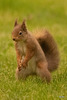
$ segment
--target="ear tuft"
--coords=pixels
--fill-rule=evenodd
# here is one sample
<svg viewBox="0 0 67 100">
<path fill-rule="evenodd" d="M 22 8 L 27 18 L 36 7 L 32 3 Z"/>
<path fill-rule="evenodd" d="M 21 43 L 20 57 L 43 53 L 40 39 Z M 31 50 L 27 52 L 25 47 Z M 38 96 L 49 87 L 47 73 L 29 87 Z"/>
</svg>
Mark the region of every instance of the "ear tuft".
<svg viewBox="0 0 67 100">
<path fill-rule="evenodd" d="M 24 19 L 21 26 L 23 30 L 23 31 L 27 31 L 26 24 L 25 22 L 27 21 Z"/>
<path fill-rule="evenodd" d="M 14 25 L 14 27 L 18 25 L 17 20 L 17 18 Z"/>
</svg>

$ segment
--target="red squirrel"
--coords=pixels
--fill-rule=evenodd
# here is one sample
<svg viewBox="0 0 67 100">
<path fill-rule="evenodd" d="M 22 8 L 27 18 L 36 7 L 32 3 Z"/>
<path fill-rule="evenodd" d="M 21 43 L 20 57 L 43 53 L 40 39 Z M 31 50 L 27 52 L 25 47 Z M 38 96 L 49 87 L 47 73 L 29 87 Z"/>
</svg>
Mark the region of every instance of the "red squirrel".
<svg viewBox="0 0 67 100">
<path fill-rule="evenodd" d="M 44 30 L 43 34 L 36 36 L 35 36 L 29 32 L 26 26 L 25 20 L 21 23 L 23 24 L 18 24 L 16 19 L 14 26 L 14 28 L 12 34 L 12 38 L 15 43 L 15 47 L 16 51 L 17 59 L 18 66 L 16 70 L 16 77 L 19 79 L 23 79 L 32 74 L 32 75 L 34 74 L 40 76 L 42 80 L 46 81 L 48 84 L 51 80 L 51 74 L 50 72 L 58 68 L 59 62 L 59 54 L 56 43 L 55 42 L 53 38 L 49 32 L 45 31 Z"/>
</svg>

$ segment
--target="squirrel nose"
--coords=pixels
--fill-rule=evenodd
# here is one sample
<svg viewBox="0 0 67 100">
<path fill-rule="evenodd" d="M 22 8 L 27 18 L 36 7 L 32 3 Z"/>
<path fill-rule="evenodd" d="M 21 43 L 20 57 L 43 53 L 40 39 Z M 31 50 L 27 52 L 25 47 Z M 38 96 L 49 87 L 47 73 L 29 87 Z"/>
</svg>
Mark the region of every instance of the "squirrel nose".
<svg viewBox="0 0 67 100">
<path fill-rule="evenodd" d="M 15 38 L 13 38 L 13 41 L 15 41 Z"/>
</svg>

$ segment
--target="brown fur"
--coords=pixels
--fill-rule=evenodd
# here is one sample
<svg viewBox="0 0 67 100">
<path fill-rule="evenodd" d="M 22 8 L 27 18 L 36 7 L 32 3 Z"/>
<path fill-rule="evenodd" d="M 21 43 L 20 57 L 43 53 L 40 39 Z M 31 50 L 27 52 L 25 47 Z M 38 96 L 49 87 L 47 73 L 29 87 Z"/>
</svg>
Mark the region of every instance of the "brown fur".
<svg viewBox="0 0 67 100">
<path fill-rule="evenodd" d="M 14 29 L 12 33 L 12 37 L 15 42 L 15 45 L 17 57 L 18 67 L 16 71 L 16 75 L 18 79 L 25 78 L 29 75 L 32 74 L 34 74 L 38 75 L 44 80 L 46 79 L 47 82 L 50 82 L 51 78 L 50 72 L 48 71 L 52 71 L 57 68 L 58 64 L 58 61 L 60 60 L 57 59 L 58 53 L 57 47 L 51 35 L 47 32 L 44 33 L 47 33 L 43 35 L 45 36 L 37 36 L 36 38 L 29 32 L 28 31 L 25 24 L 25 21 L 22 21 L 24 22 L 20 25 L 19 23 L 18 25 L 16 20 Z M 21 32 L 21 36 L 20 34 Z M 55 59 L 54 57 L 55 55 Z M 53 58 L 53 62 L 52 60 Z M 56 68 L 55 66 L 56 64 Z"/>
<path fill-rule="evenodd" d="M 48 64 L 48 69 L 51 72 L 57 69 L 59 65 L 59 60 L 60 60 L 60 57 L 59 57 L 59 51 L 58 51 L 58 48 L 57 45 L 53 37 L 52 36 L 47 30 L 43 29 L 42 30 L 37 30 L 33 32 L 36 33 L 34 34 L 37 40 L 37 39 L 43 51 L 44 51 L 44 54 L 45 54 Z M 36 34 L 36 35 L 35 34 Z"/>
</svg>

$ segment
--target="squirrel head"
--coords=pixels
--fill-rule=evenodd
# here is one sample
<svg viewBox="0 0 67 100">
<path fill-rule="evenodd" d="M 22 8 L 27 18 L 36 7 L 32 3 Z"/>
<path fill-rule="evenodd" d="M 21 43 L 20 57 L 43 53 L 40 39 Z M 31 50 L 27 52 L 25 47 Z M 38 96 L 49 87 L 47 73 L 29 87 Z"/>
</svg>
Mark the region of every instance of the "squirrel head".
<svg viewBox="0 0 67 100">
<path fill-rule="evenodd" d="M 14 29 L 12 33 L 12 37 L 13 41 L 17 42 L 20 41 L 25 41 L 27 38 L 28 33 L 27 30 L 25 20 L 23 20 L 22 24 L 18 24 L 16 19 L 14 26 Z"/>
</svg>

